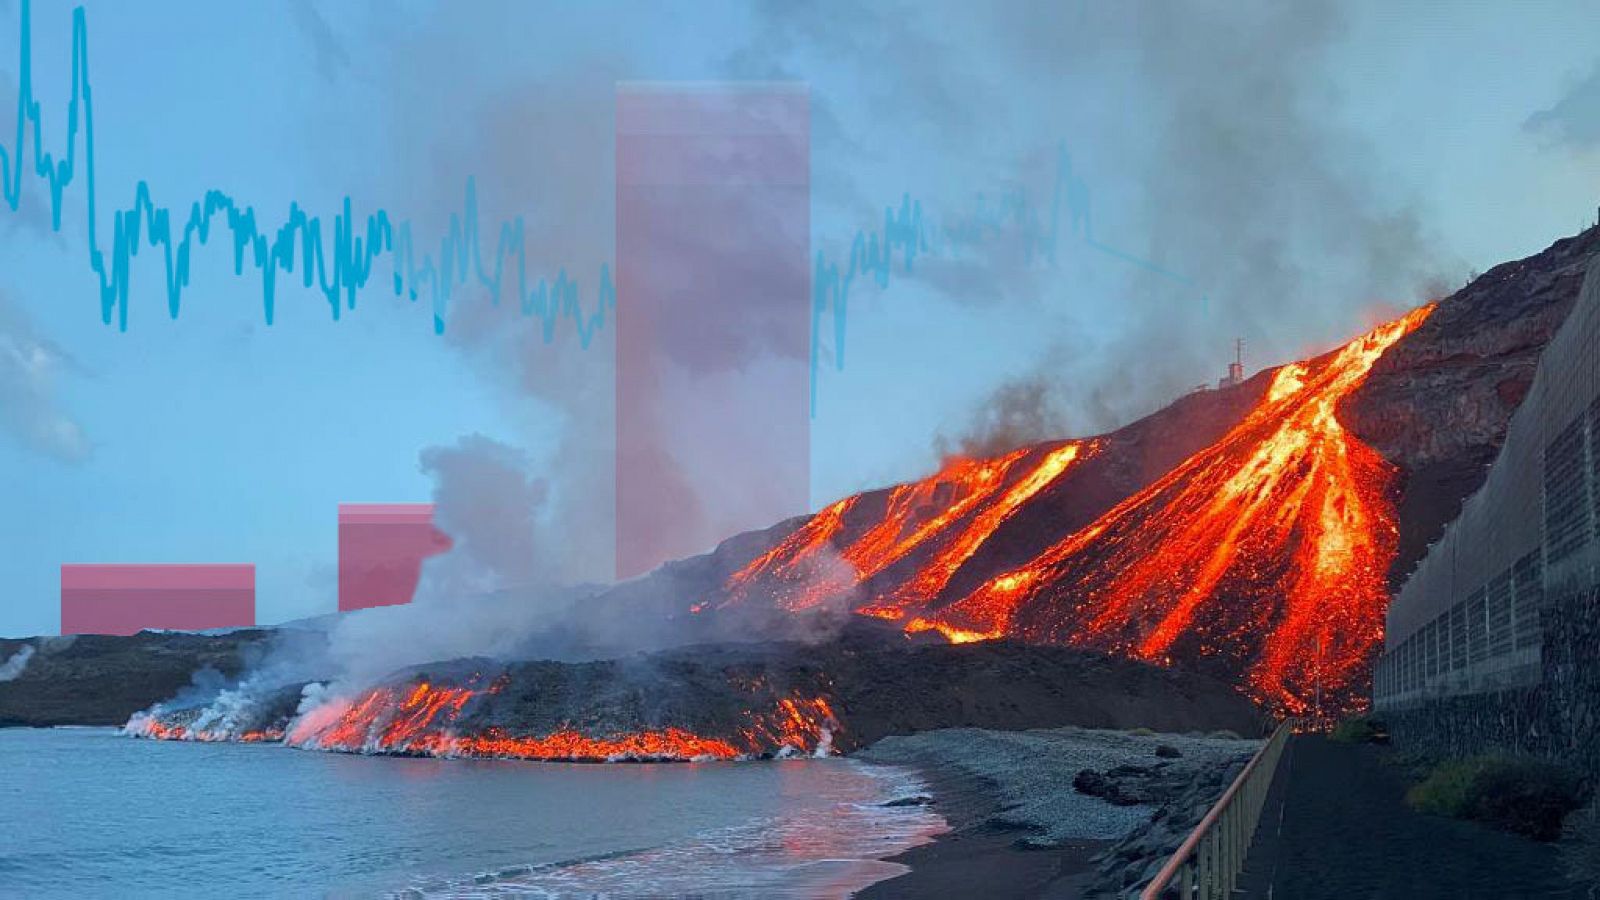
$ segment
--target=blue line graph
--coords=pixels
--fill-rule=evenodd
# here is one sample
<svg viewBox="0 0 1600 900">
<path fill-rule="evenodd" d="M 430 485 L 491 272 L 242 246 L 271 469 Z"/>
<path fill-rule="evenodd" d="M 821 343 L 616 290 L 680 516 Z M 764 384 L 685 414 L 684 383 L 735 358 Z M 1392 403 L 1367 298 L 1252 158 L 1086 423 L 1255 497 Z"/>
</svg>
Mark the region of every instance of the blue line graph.
<svg viewBox="0 0 1600 900">
<path fill-rule="evenodd" d="M 461 212 L 453 213 L 434 253 L 420 249 L 411 224 L 381 208 L 359 218 L 348 195 L 332 219 L 331 239 L 325 239 L 324 220 L 292 202 L 281 225 L 263 224 L 255 208 L 218 189 L 210 189 L 184 211 L 157 204 L 146 181 L 137 182 L 130 205 L 112 209 L 109 254 L 100 243 L 94 149 L 94 124 L 86 13 L 81 6 L 72 11 L 71 93 L 66 112 L 64 156 L 45 150 L 42 108 L 33 93 L 30 0 L 22 0 L 16 132 L 11 150 L 0 144 L 0 190 L 13 213 L 19 209 L 23 192 L 25 141 L 33 137 L 32 174 L 49 185 L 52 229 L 60 231 L 65 188 L 81 174 L 86 196 L 88 265 L 99 280 L 101 321 L 127 331 L 132 259 L 145 247 L 162 253 L 168 314 L 177 319 L 195 245 L 206 246 L 218 222 L 228 227 L 235 275 L 243 278 L 247 261 L 260 277 L 264 321 L 273 324 L 279 275 L 299 276 L 302 287 L 322 292 L 336 321 L 370 283 L 379 257 L 388 254 L 393 268 L 389 283 L 396 296 L 431 299 L 434 332 L 443 333 L 452 292 L 473 282 L 486 289 L 495 306 L 509 287 L 522 314 L 540 319 L 544 340 L 553 341 L 559 322 L 568 321 L 585 349 L 617 308 L 617 295 L 609 265 L 600 266 L 596 298 L 586 306 L 578 281 L 561 269 L 553 281 L 542 277 L 530 285 L 523 218 L 517 217 L 498 224 L 491 265 L 485 263 L 475 178 L 467 178 Z M 815 417 L 824 318 L 831 317 L 835 366 L 844 369 L 850 291 L 858 277 L 870 277 L 881 288 L 888 288 L 897 252 L 907 275 L 920 255 L 936 256 L 1013 231 L 1023 243 L 1025 266 L 1039 256 L 1053 265 L 1063 226 L 1092 249 L 1185 287 L 1193 287 L 1187 277 L 1098 241 L 1093 234 L 1089 188 L 1074 172 L 1065 147 L 1061 148 L 1047 212 L 1041 213 L 1024 189 L 1007 190 L 993 205 L 980 195 L 975 211 L 941 225 L 924 215 L 922 204 L 905 193 L 898 208 L 886 207 L 882 228 L 858 230 L 843 265 L 817 252 L 812 284 L 811 413 Z"/>
<path fill-rule="evenodd" d="M 136 185 L 132 205 L 112 211 L 112 239 L 109 258 L 99 242 L 94 154 L 94 125 L 86 17 L 82 6 L 73 11 L 71 91 L 67 112 L 65 157 L 58 159 L 44 148 L 42 113 L 32 87 L 30 2 L 21 3 L 20 75 L 14 155 L 0 145 L 0 179 L 7 205 L 15 212 L 21 203 L 24 147 L 30 124 L 34 147 L 33 174 L 49 183 L 52 229 L 60 230 L 64 189 L 77 178 L 80 128 L 86 202 L 89 264 L 99 281 L 102 320 L 127 330 L 130 262 L 143 246 L 158 250 L 164 255 L 168 314 L 178 317 L 195 244 L 206 245 L 219 216 L 230 231 L 235 275 L 243 276 L 246 258 L 260 274 L 264 317 L 269 326 L 274 319 L 278 273 L 294 275 L 298 250 L 302 285 L 322 291 L 337 321 L 342 305 L 353 310 L 358 293 L 370 282 L 377 257 L 388 252 L 394 264 L 392 286 L 396 295 L 431 295 L 435 332 L 442 333 L 452 291 L 474 277 L 500 303 L 508 259 L 514 264 L 516 298 L 523 314 L 541 318 L 546 341 L 553 338 L 558 319 L 570 320 L 585 348 L 617 303 L 609 267 L 601 266 L 597 301 L 585 310 L 577 282 L 560 271 L 553 284 L 542 278 L 530 287 L 522 218 L 500 224 L 491 268 L 485 266 L 481 245 L 475 180 L 467 180 L 463 213 L 451 215 L 447 232 L 440 240 L 437 256 L 418 252 L 410 221 L 397 221 L 380 208 L 358 223 L 348 196 L 333 221 L 331 246 L 324 239 L 323 220 L 292 203 L 284 223 L 275 229 L 261 226 L 255 209 L 214 188 L 192 204 L 176 232 L 173 208 L 157 205 L 146 182 Z"/>
<path fill-rule="evenodd" d="M 856 231 L 845 266 L 829 261 L 823 251 L 817 252 L 812 281 L 811 410 L 815 417 L 823 319 L 831 313 L 834 333 L 834 356 L 837 367 L 843 369 L 850 290 L 857 277 L 871 277 L 880 288 L 888 288 L 896 251 L 900 254 L 904 273 L 911 274 L 917 256 L 937 256 L 1009 232 L 1022 242 L 1025 267 L 1041 255 L 1050 266 L 1055 264 L 1063 226 L 1062 213 L 1068 215 L 1067 229 L 1091 249 L 1189 289 L 1195 287 L 1188 278 L 1148 260 L 1098 241 L 1093 234 L 1091 198 L 1087 184 L 1073 172 L 1070 155 L 1064 146 L 1058 148 L 1054 181 L 1048 211 L 1042 217 L 1026 189 L 1017 188 L 1004 192 L 993 206 L 980 194 L 975 210 L 966 216 L 941 226 L 925 216 L 921 203 L 904 194 L 899 208 L 886 208 L 882 229 Z"/>
</svg>

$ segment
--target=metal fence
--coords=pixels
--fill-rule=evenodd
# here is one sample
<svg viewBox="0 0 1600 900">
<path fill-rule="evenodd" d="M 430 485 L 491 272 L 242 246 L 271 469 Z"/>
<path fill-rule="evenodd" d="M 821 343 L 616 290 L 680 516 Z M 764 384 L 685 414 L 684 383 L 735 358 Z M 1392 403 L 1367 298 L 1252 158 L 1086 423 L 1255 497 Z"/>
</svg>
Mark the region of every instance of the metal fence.
<svg viewBox="0 0 1600 900">
<path fill-rule="evenodd" d="M 1280 724 L 1141 894 L 1141 900 L 1167 900 L 1171 898 L 1206 900 L 1231 896 L 1242 869 L 1279 761 L 1295 725 L 1294 719 Z"/>
</svg>

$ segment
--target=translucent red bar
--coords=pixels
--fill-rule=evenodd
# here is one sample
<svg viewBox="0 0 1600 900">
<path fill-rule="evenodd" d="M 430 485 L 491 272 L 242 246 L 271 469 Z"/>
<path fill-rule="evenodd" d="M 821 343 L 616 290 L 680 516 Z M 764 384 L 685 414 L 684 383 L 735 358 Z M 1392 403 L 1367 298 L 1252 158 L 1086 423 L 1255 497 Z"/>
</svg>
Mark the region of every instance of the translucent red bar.
<svg viewBox="0 0 1600 900">
<path fill-rule="evenodd" d="M 810 193 L 809 188 L 809 94 L 803 85 L 727 85 L 635 84 L 619 86 L 616 101 L 616 239 L 618 300 L 616 350 L 616 575 L 635 577 L 670 559 L 707 551 L 718 539 L 805 512 L 809 504 Z"/>
<path fill-rule="evenodd" d="M 433 504 L 351 504 L 340 504 L 338 514 L 338 609 L 344 611 L 410 603 L 419 583 L 423 561 L 428 557 L 449 550 L 451 539 L 433 526 Z"/>
<path fill-rule="evenodd" d="M 133 634 L 143 629 L 196 630 L 253 626 L 255 622 L 255 568 L 253 564 L 62 564 L 60 572 L 61 634 Z"/>
</svg>

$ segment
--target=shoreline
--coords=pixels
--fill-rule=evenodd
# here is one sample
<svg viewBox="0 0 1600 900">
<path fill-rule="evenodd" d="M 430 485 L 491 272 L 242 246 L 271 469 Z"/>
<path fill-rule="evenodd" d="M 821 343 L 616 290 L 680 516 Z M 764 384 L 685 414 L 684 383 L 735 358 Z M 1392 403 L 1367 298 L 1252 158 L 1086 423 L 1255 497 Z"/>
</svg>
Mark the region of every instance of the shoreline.
<svg viewBox="0 0 1600 900">
<path fill-rule="evenodd" d="M 1201 775 L 1229 758 L 1241 758 L 1258 742 L 1197 736 L 1064 728 L 1019 732 L 955 729 L 888 738 L 838 759 L 866 769 L 900 773 L 871 805 L 897 814 L 917 811 L 925 822 L 915 844 L 881 838 L 877 854 L 824 856 L 803 867 L 818 895 L 876 900 L 979 896 L 992 900 L 1014 897 L 1079 898 L 1115 873 L 1124 850 L 1108 863 L 1099 858 L 1145 826 L 1162 807 L 1188 798 L 1154 791 L 1136 800 L 1107 801 L 1107 795 L 1077 786 L 1083 775 L 1125 769 L 1144 773 L 1120 784 L 1131 789 L 1156 787 L 1150 775 L 1204 789 L 1212 779 Z M 58 727 L 52 730 L 117 733 L 115 728 Z M 858 824 L 878 833 L 869 806 L 858 807 L 868 816 Z M 864 832 L 853 843 L 871 843 Z M 1148 862 L 1141 858 L 1132 863 L 1137 870 Z M 1135 851 L 1152 842 L 1139 838 Z"/>
<path fill-rule="evenodd" d="M 921 898 L 1018 897 L 1077 898 L 1096 872 L 1093 857 L 1116 842 L 1111 840 L 1078 839 L 1047 847 L 1030 846 L 1020 841 L 1031 829 L 1000 825 L 992 820 L 1002 809 L 999 785 L 992 779 L 965 771 L 952 764 L 926 760 L 910 763 L 883 763 L 912 769 L 926 786 L 931 800 L 928 807 L 944 819 L 949 829 L 929 841 L 882 860 L 907 867 L 907 871 L 876 882 L 850 896 L 862 900 L 917 900 Z"/>
<path fill-rule="evenodd" d="M 952 729 L 886 738 L 858 752 L 862 761 L 911 768 L 931 792 L 930 807 L 949 828 L 929 841 L 884 860 L 911 867 L 909 872 L 874 884 L 854 895 L 865 900 L 907 900 L 926 897 L 1043 898 L 1069 900 L 1131 884 L 1172 851 L 1165 846 L 1173 826 L 1187 831 L 1192 806 L 1209 803 L 1260 742 L 1232 737 L 1064 727 L 1016 732 Z"/>
</svg>

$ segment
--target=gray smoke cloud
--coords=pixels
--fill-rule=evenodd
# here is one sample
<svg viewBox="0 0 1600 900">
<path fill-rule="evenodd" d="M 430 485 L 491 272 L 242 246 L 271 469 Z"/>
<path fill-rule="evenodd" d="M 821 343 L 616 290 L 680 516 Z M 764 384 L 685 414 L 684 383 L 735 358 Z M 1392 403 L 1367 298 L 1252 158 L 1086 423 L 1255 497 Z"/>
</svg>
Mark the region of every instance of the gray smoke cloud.
<svg viewBox="0 0 1600 900">
<path fill-rule="evenodd" d="M 611 108 L 615 82 L 626 77 L 627 66 L 614 47 L 603 46 L 558 72 L 474 84 L 458 62 L 481 53 L 483 23 L 499 15 L 490 4 L 471 17 L 445 6 L 431 10 L 393 36 L 391 59 L 380 75 L 410 99 L 397 109 L 397 133 L 416 135 L 410 117 L 416 109 L 450 110 L 450 125 L 399 145 L 376 194 L 405 197 L 419 234 L 441 234 L 461 207 L 466 178 L 476 177 L 486 262 L 492 263 L 497 222 L 523 218 L 530 285 L 543 278 L 553 283 L 562 272 L 578 282 L 582 306 L 591 311 L 598 302 L 601 267 L 613 259 L 612 211 L 614 206 Z M 569 320 L 558 320 L 552 340 L 546 340 L 543 320 L 522 314 L 510 289 L 497 306 L 488 292 L 474 283 L 455 291 L 443 339 L 472 367 L 500 403 L 504 418 L 495 428 L 500 449 L 491 451 L 479 441 L 474 452 L 454 459 L 463 466 L 494 463 L 503 477 L 508 468 L 520 468 L 527 476 L 517 494 L 543 524 L 559 523 L 560 534 L 525 547 L 538 571 L 514 571 L 507 559 L 489 563 L 514 579 L 536 576 L 541 583 L 579 583 L 609 578 L 613 571 L 614 472 L 612 465 L 614 334 L 610 315 L 585 349 Z M 452 511 L 451 532 L 472 530 L 469 508 Z M 440 579 L 465 557 L 457 552 L 454 560 L 435 560 Z M 481 541 L 483 553 L 508 553 Z M 463 95 L 483 98 L 463 105 Z M 505 16 L 525 14 L 507 6 Z M 443 470 L 433 473 L 441 490 Z M 475 443 L 468 435 L 457 449 Z"/>
<path fill-rule="evenodd" d="M 38 332 L 29 316 L 0 292 L 0 430 L 26 448 L 67 463 L 82 463 L 92 455 L 93 447 L 84 428 L 60 403 L 57 397 L 59 383 L 65 375 L 84 375 L 83 368 L 61 348 Z"/>
<path fill-rule="evenodd" d="M 988 457 L 1002 454 L 1017 447 L 1063 435 L 1070 426 L 1055 394 L 1054 379 L 1044 375 L 1036 375 L 1003 383 L 990 394 L 987 401 L 977 409 L 964 431 L 952 438 L 942 435 L 935 438 L 935 448 L 940 456 Z"/>
<path fill-rule="evenodd" d="M 362 689 L 397 670 L 433 661 L 473 656 L 504 658 L 528 655 L 558 655 L 571 650 L 551 634 L 569 615 L 575 602 L 593 589 L 558 587 L 564 543 L 559 525 L 552 518 L 550 482 L 521 448 L 474 432 L 450 444 L 424 448 L 419 455 L 419 469 L 433 480 L 434 524 L 452 540 L 451 549 L 424 562 L 422 577 L 413 603 L 347 613 L 325 623 L 325 641 L 294 634 L 277 642 L 267 661 L 254 675 L 255 684 L 268 687 L 306 680 L 330 682 L 329 693 L 316 693 L 314 700 Z"/>
<path fill-rule="evenodd" d="M 334 30 L 320 9 L 310 0 L 293 0 L 290 6 L 292 20 L 304 37 L 312 53 L 318 73 L 323 79 L 331 81 L 337 78 L 349 68 L 350 56 L 344 41 Z"/>
<path fill-rule="evenodd" d="M 426 576 L 420 591 L 422 596 L 461 596 L 550 583 L 555 537 L 544 532 L 549 482 L 533 472 L 531 462 L 522 450 L 479 434 L 471 434 L 452 445 L 425 448 L 420 455 L 420 469 L 434 480 L 435 525 L 452 538 L 452 549 L 426 564 Z"/>
<path fill-rule="evenodd" d="M 1077 189 L 1105 229 L 1106 182 L 1122 185 L 1120 243 L 1189 280 L 1189 290 L 1135 266 L 1110 295 L 1092 298 L 1116 323 L 1092 339 L 1069 333 L 935 443 L 942 452 L 991 453 L 1033 441 L 1109 430 L 1221 375 L 1236 335 L 1250 343 L 1252 368 L 1351 334 L 1361 308 L 1383 300 L 1408 301 L 1436 269 L 1431 243 L 1404 200 L 1379 196 L 1371 184 L 1372 151 L 1322 108 L 1328 52 L 1341 35 L 1341 12 L 1333 2 L 1240 8 L 1204 2 L 1141 8 L 1041 2 L 985 10 L 965 4 L 876 6 L 841 28 L 834 8 L 774 1 L 753 6 L 748 38 L 725 54 L 721 68 L 731 79 L 805 79 L 822 64 L 849 72 L 874 114 L 870 123 L 848 117 L 824 91 L 812 92 L 814 180 L 820 201 L 880 222 L 886 187 L 853 170 L 857 161 L 885 163 L 875 135 L 895 134 L 949 159 L 948 207 L 959 211 L 974 187 L 1011 182 L 1046 188 L 1063 137 L 1097 145 L 1074 158 Z M 607 578 L 612 571 L 615 347 L 609 323 L 584 350 L 564 320 L 547 343 L 542 323 L 470 286 L 455 293 L 445 338 L 503 397 L 506 425 L 498 441 L 472 435 L 423 452 L 423 467 L 435 480 L 440 521 L 458 548 L 425 566 L 423 599 L 412 607 L 349 616 L 333 643 L 352 648 L 402 641 L 421 645 L 409 658 L 524 648 L 530 636 L 561 625 L 570 596 L 549 586 Z M 616 41 L 597 41 L 553 67 L 484 84 L 457 62 L 483 51 L 482 21 L 441 7 L 395 32 L 392 69 L 377 77 L 409 98 L 396 108 L 397 149 L 373 194 L 405 197 L 419 235 L 437 234 L 460 208 L 465 177 L 476 175 L 483 224 L 523 215 L 531 274 L 552 278 L 565 268 L 592 307 L 601 265 L 614 259 L 614 100 L 617 82 L 659 75 Z M 1033 303 L 1076 273 L 1018 264 L 1017 247 L 1002 237 L 991 248 L 919 266 L 918 277 L 948 299 Z M 1115 85 L 1105 128 L 1063 135 L 1050 111 L 1106 83 Z M 760 328 L 719 333 L 728 367 L 794 350 L 765 343 Z M 469 595 L 513 587 L 529 591 L 516 602 L 450 605 Z M 671 458 L 649 463 L 663 481 L 681 480 Z M 438 114 L 425 134 L 413 125 L 417 109 Z M 559 434 L 548 454 L 529 435 L 551 432 Z M 694 528 L 698 509 L 684 503 L 684 528 Z M 990 148 L 994 135 L 1008 135 L 1000 154 Z M 1072 238 L 1091 235 L 1086 218 Z"/>
<path fill-rule="evenodd" d="M 1295 358 L 1313 344 L 1337 342 L 1360 328 L 1360 311 L 1382 302 L 1410 305 L 1438 275 L 1438 256 L 1411 206 L 1375 191 L 1376 159 L 1365 141 L 1336 125 L 1325 88 L 1327 56 L 1342 30 L 1340 6 L 1326 2 L 1285 5 L 1206 5 L 1141 10 L 1133 30 L 1142 73 L 1154 97 L 1155 149 L 1140 175 L 1154 259 L 1180 266 L 1207 295 L 1208 304 L 1144 305 L 1131 331 L 1105 353 L 1126 363 L 1116 374 L 1129 390 L 1128 412 L 1169 398 L 1191 385 L 1196 372 L 1220 376 L 1233 335 L 1243 336 L 1257 361 Z"/>
<path fill-rule="evenodd" d="M 1542 138 L 1552 145 L 1575 151 L 1588 151 L 1600 146 L 1600 61 L 1583 77 L 1573 82 L 1567 90 L 1552 106 L 1534 113 L 1523 123 L 1526 130 Z"/>
<path fill-rule="evenodd" d="M 1169 271 L 1181 272 L 1193 288 L 1176 291 L 1164 276 L 1138 271 L 1123 292 L 1121 327 L 1093 348 L 1054 346 L 1034 371 L 997 391 L 985 404 L 1003 411 L 1022 397 L 1048 397 L 1021 425 L 1063 425 L 1072 437 L 1105 431 L 1155 410 L 1198 384 L 1214 384 L 1231 358 L 1234 337 L 1245 338 L 1247 372 L 1326 349 L 1370 325 L 1375 311 L 1387 314 L 1436 296 L 1441 283 L 1458 283 L 1461 266 L 1442 255 L 1409 199 L 1381 193 L 1377 155 L 1363 137 L 1340 125 L 1327 87 L 1331 52 L 1344 32 L 1343 10 L 1332 2 L 1287 5 L 1190 3 L 1127 7 L 1121 15 L 1090 20 L 1131 54 L 1147 101 L 1137 108 L 1146 132 L 1128 146 L 1150 259 Z"/>
</svg>

